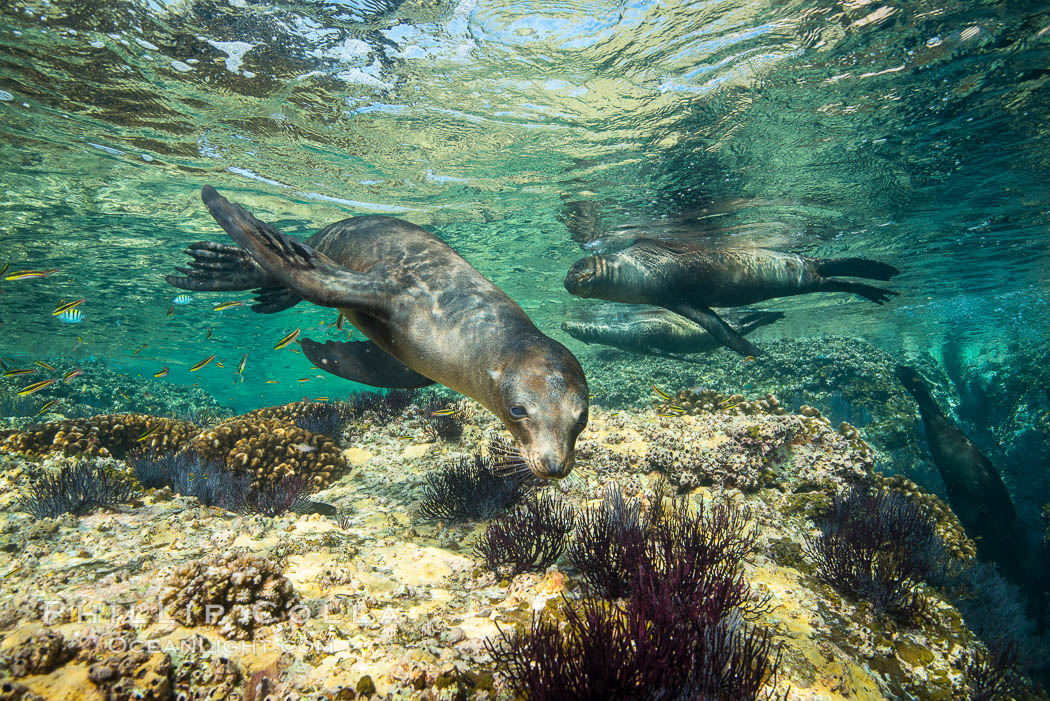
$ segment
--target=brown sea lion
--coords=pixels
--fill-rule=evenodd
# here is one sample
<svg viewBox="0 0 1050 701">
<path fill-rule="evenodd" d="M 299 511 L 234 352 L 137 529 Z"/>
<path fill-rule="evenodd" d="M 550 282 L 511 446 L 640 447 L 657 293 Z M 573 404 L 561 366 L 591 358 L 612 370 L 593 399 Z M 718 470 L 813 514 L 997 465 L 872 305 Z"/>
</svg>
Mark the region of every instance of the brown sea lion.
<svg viewBox="0 0 1050 701">
<path fill-rule="evenodd" d="M 212 216 L 241 247 L 207 242 L 193 243 L 186 252 L 195 258 L 191 268 L 179 268 L 182 276 L 167 276 L 168 283 L 187 290 L 245 290 L 259 287 L 255 312 L 278 312 L 304 300 L 338 309 L 371 341 L 346 343 L 301 341 L 304 354 L 319 367 L 345 378 L 378 387 L 419 387 L 438 382 L 473 398 L 497 415 L 515 438 L 531 471 L 541 478 L 563 478 L 573 467 L 575 442 L 588 419 L 588 387 L 580 364 L 568 349 L 539 331 L 520 307 L 445 243 L 416 225 L 387 216 L 363 216 L 344 220 L 326 227 L 303 243 L 283 235 L 206 185 L 201 195 Z"/>
<path fill-rule="evenodd" d="M 849 292 L 858 294 L 881 305 L 897 292 L 827 276 L 848 275 L 883 280 L 887 280 L 900 271 L 890 265 L 860 258 L 818 259 L 761 248 L 726 248 L 644 239 L 619 252 L 588 257 L 577 261 L 569 271 L 564 284 L 569 293 L 580 297 L 664 307 L 689 319 L 703 327 L 723 345 L 744 355 L 759 355 L 760 351 L 722 320 L 711 308 L 748 305 L 774 298 L 818 292 Z"/>
<path fill-rule="evenodd" d="M 1031 559 L 1029 545 L 1017 516 L 1012 499 L 997 469 L 969 438 L 944 415 L 915 369 L 903 365 L 896 368 L 897 378 L 918 403 L 932 459 L 945 485 L 949 504 L 967 533 L 975 542 L 978 555 L 981 559 L 995 563 L 1004 577 L 1021 587 L 1029 601 L 1029 610 L 1037 620 L 1044 615 L 1046 602 L 1045 595 L 1034 573 L 1039 569 Z"/>
</svg>

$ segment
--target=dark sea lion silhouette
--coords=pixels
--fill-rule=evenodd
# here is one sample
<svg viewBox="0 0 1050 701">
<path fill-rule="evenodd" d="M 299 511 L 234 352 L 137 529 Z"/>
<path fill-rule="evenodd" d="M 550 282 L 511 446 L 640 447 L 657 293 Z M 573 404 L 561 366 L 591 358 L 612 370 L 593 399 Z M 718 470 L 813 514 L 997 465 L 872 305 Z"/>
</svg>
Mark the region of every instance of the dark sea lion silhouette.
<svg viewBox="0 0 1050 701">
<path fill-rule="evenodd" d="M 601 344 L 630 352 L 647 354 L 695 363 L 702 361 L 681 356 L 682 353 L 706 353 L 720 348 L 721 344 L 703 328 L 683 316 L 661 308 L 628 309 L 623 311 L 608 311 L 586 320 L 566 321 L 562 323 L 562 329 L 578 340 L 588 344 Z M 735 322 L 736 332 L 742 336 L 746 336 L 755 330 L 783 318 L 783 314 L 779 312 L 753 312 L 742 315 Z"/>
<path fill-rule="evenodd" d="M 950 507 L 958 517 L 965 531 L 974 540 L 979 558 L 995 563 L 1004 577 L 1022 588 L 1030 603 L 1029 609 L 1034 618 L 1041 619 L 1045 613 L 1045 595 L 1034 574 L 1039 568 L 1030 558 L 1030 548 L 1008 491 L 999 473 L 984 454 L 944 415 L 921 378 L 913 368 L 901 365 L 896 368 L 897 377 L 918 403 L 932 458 L 946 488 Z"/>
<path fill-rule="evenodd" d="M 421 387 L 438 382 L 473 398 L 497 415 L 515 438 L 532 473 L 545 478 L 563 477 L 573 468 L 575 442 L 588 418 L 588 389 L 581 366 L 568 349 L 539 331 L 520 307 L 444 242 L 418 226 L 387 216 L 365 216 L 342 220 L 323 229 L 303 243 L 281 234 L 206 185 L 201 196 L 213 217 L 241 247 L 207 242 L 194 243 L 185 251 L 194 258 L 190 268 L 177 268 L 183 275 L 166 277 L 170 285 L 189 290 L 244 290 L 258 288 L 255 312 L 270 313 L 289 308 L 301 300 L 339 309 L 371 341 L 346 343 L 301 341 L 302 351 L 316 366 L 345 378 L 377 387 Z"/>
<path fill-rule="evenodd" d="M 848 275 L 886 281 L 900 272 L 890 265 L 861 258 L 818 259 L 761 248 L 724 248 L 644 239 L 616 253 L 593 256 L 579 260 L 571 268 L 563 284 L 570 293 L 580 297 L 664 307 L 699 324 L 722 344 L 744 355 L 759 355 L 760 351 L 722 320 L 711 308 L 748 305 L 774 298 L 818 292 L 849 292 L 858 294 L 878 304 L 887 302 L 896 292 L 830 276 Z"/>
</svg>

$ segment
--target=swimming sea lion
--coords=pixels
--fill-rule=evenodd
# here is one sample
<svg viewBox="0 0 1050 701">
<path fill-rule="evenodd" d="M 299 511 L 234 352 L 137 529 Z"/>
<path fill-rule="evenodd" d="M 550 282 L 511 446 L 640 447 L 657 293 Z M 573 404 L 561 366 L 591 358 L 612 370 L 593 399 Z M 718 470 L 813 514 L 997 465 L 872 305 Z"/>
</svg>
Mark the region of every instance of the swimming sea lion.
<svg viewBox="0 0 1050 701">
<path fill-rule="evenodd" d="M 283 310 L 302 300 L 336 308 L 371 341 L 347 343 L 301 341 L 303 352 L 317 366 L 345 378 L 378 387 L 419 387 L 438 382 L 473 398 L 497 415 L 516 439 L 530 470 L 541 478 L 563 478 L 573 467 L 575 442 L 588 419 L 588 390 L 582 367 L 566 347 L 541 333 L 517 304 L 441 240 L 416 225 L 387 216 L 363 216 L 344 220 L 326 227 L 303 243 L 281 234 L 206 185 L 201 196 L 213 217 L 241 247 L 204 242 L 192 244 L 186 252 L 194 257 L 192 267 L 179 269 L 185 276 L 167 276 L 169 284 L 188 290 L 243 290 L 260 287 L 254 311 L 268 313 Z"/>
<path fill-rule="evenodd" d="M 644 239 L 619 252 L 588 257 L 577 261 L 569 271 L 564 284 L 569 293 L 580 297 L 664 307 L 689 319 L 706 329 L 720 343 L 744 355 L 759 355 L 760 351 L 725 323 L 711 308 L 747 305 L 778 297 L 825 291 L 853 292 L 881 305 L 897 292 L 826 276 L 845 275 L 887 280 L 900 271 L 883 263 L 858 258 L 818 259 L 761 248 L 732 248 L 706 247 L 692 244 Z"/>
<path fill-rule="evenodd" d="M 699 361 L 677 355 L 681 353 L 706 353 L 721 347 L 720 343 L 703 328 L 682 316 L 661 308 L 644 308 L 602 313 L 587 321 L 564 321 L 561 328 L 578 340 L 588 344 L 595 343 L 618 348 L 629 352 L 642 353 L 695 363 Z M 736 332 L 744 336 L 761 327 L 783 318 L 783 314 L 779 312 L 755 312 L 742 316 L 736 323 Z"/>
<path fill-rule="evenodd" d="M 1045 607 L 1044 595 L 1033 573 L 1037 569 L 1029 559 L 1029 547 L 1009 493 L 998 471 L 965 434 L 944 416 L 922 379 L 914 369 L 902 365 L 896 368 L 897 377 L 918 403 L 933 461 L 946 487 L 950 507 L 958 517 L 967 534 L 975 541 L 978 555 L 983 560 L 995 562 L 1003 576 L 1022 588 L 1028 598 L 1033 616 L 1042 617 Z"/>
</svg>

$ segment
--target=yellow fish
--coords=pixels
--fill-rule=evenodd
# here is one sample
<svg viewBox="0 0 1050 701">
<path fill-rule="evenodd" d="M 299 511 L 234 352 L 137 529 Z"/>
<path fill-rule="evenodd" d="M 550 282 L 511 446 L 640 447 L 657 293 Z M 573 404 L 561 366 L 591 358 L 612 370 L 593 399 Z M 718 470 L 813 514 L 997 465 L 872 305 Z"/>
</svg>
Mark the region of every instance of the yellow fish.
<svg viewBox="0 0 1050 701">
<path fill-rule="evenodd" d="M 320 402 L 329 401 L 329 397 L 325 396 L 321 396 L 319 397 L 315 397 L 314 400 Z"/>
<path fill-rule="evenodd" d="M 665 418 L 677 418 L 679 415 L 674 414 L 662 413 L 658 413 L 657 416 Z"/>
<path fill-rule="evenodd" d="M 12 377 L 33 374 L 36 372 L 36 368 L 29 368 L 27 369 L 16 369 L 8 370 L 2 374 L 5 377 Z"/>
<path fill-rule="evenodd" d="M 67 372 L 63 377 L 63 382 L 67 383 L 76 377 L 83 374 L 83 371 L 78 368 Z"/>
<path fill-rule="evenodd" d="M 145 440 L 157 432 L 161 428 L 160 424 L 148 429 L 139 436 L 136 440 L 139 442 Z"/>
<path fill-rule="evenodd" d="M 311 378 L 307 377 L 305 378 L 299 378 L 298 382 L 302 383 L 310 381 Z"/>
<path fill-rule="evenodd" d="M 245 368 L 246 362 L 248 356 L 246 352 L 242 358 L 240 362 L 236 371 L 237 374 L 242 374 Z"/>
<path fill-rule="evenodd" d="M 300 333 L 300 329 L 296 328 L 295 330 L 284 337 L 274 346 L 274 350 L 279 350 L 291 344 L 298 337 Z"/>
<path fill-rule="evenodd" d="M 52 316 L 58 316 L 77 307 L 84 302 L 86 298 L 82 298 L 72 302 L 61 304 L 52 312 Z"/>
<path fill-rule="evenodd" d="M 41 367 L 53 372 L 57 372 L 56 368 L 42 361 L 35 361 L 35 364 Z"/>
<path fill-rule="evenodd" d="M 59 399 L 53 399 L 46 403 L 45 403 L 37 413 L 38 416 L 44 413 L 49 409 L 58 403 Z"/>
<path fill-rule="evenodd" d="M 172 304 L 167 311 L 167 316 L 171 316 L 175 313 L 175 308 L 174 304 Z"/>
<path fill-rule="evenodd" d="M 18 271 L 7 275 L 4 279 L 9 281 L 36 278 L 44 278 L 58 271 L 58 269 L 52 269 L 48 270 L 28 270 Z"/>
<path fill-rule="evenodd" d="M 195 372 L 201 369 L 210 363 L 217 355 L 213 354 L 212 355 L 201 361 L 192 367 L 190 368 L 190 372 Z"/>
<path fill-rule="evenodd" d="M 267 384 L 276 384 L 279 382 L 276 380 L 266 380 Z"/>
<path fill-rule="evenodd" d="M 337 330 L 342 331 L 344 326 L 345 316 L 341 311 L 337 317 L 336 326 Z"/>
<path fill-rule="evenodd" d="M 450 408 L 438 410 L 431 412 L 431 416 L 450 416 L 455 414 L 457 410 Z"/>
<path fill-rule="evenodd" d="M 16 394 L 19 396 L 24 396 L 32 394 L 45 388 L 57 382 L 57 378 L 52 378 L 52 379 L 40 381 L 29 385 L 25 387 Z"/>
<path fill-rule="evenodd" d="M 163 378 L 169 374 L 169 368 L 166 366 L 164 366 L 163 369 L 153 374 L 153 377 L 158 378 Z"/>
<path fill-rule="evenodd" d="M 652 390 L 665 400 L 669 401 L 674 398 L 656 386 L 652 384 Z"/>
<path fill-rule="evenodd" d="M 24 569 L 24 566 L 19 566 L 2 576 L 5 579 L 19 572 L 23 569 Z"/>
<path fill-rule="evenodd" d="M 213 334 L 213 332 L 212 328 L 208 328 L 207 331 L 206 336 L 206 340 L 211 339 Z"/>
<path fill-rule="evenodd" d="M 242 301 L 230 301 L 228 302 L 222 303 L 214 307 L 212 311 L 220 312 L 233 307 L 243 306 L 244 302 Z"/>
<path fill-rule="evenodd" d="M 10 266 L 10 262 L 6 262 L 0 270 L 0 275 L 5 275 Z"/>
<path fill-rule="evenodd" d="M 222 362 L 218 362 L 217 361 L 216 366 L 220 368 L 224 368 L 225 367 L 223 363 Z"/>
</svg>

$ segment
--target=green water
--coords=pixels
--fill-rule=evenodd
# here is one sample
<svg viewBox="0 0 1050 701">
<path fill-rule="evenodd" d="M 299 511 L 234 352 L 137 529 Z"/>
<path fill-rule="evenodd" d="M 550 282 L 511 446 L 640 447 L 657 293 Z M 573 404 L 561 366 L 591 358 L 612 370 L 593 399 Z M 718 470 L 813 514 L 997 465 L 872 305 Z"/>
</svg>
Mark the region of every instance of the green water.
<svg viewBox="0 0 1050 701">
<path fill-rule="evenodd" d="M 0 257 L 12 270 L 59 268 L 52 277 L 1 283 L 2 355 L 20 361 L 63 357 L 103 359 L 116 369 L 146 377 L 168 365 L 167 382 L 194 383 L 240 410 L 310 396 L 341 396 L 355 387 L 337 378 L 318 379 L 303 356 L 272 346 L 294 327 L 317 339 L 343 337 L 317 328 L 336 314 L 305 303 L 273 317 L 253 314 L 246 306 L 215 314 L 211 304 L 248 295 L 200 294 L 168 316 L 176 291 L 163 281 L 190 241 L 226 239 L 199 202 L 200 186 L 212 184 L 288 234 L 305 236 L 331 221 L 362 213 L 394 214 L 431 228 L 520 303 L 543 329 L 582 354 L 589 373 L 614 373 L 558 329 L 563 318 L 593 303 L 568 296 L 560 284 L 569 265 L 583 255 L 563 223 L 567 202 L 592 201 L 608 228 L 629 222 L 644 227 L 714 207 L 717 233 L 821 256 L 858 255 L 885 260 L 903 269 L 893 285 L 902 295 L 884 308 L 843 295 L 813 295 L 776 302 L 788 318 L 755 338 L 842 334 L 863 338 L 900 357 L 937 351 L 945 334 L 962 335 L 972 358 L 1047 339 L 1048 149 L 1050 14 L 1041 3 L 848 2 L 564 3 L 415 2 L 7 2 L 0 11 L 0 156 L 3 186 Z M 60 301 L 84 297 L 84 320 L 67 326 L 49 314 Z M 192 375 L 188 368 L 214 352 L 217 362 Z M 250 355 L 242 384 L 233 371 L 245 351 Z"/>
</svg>

